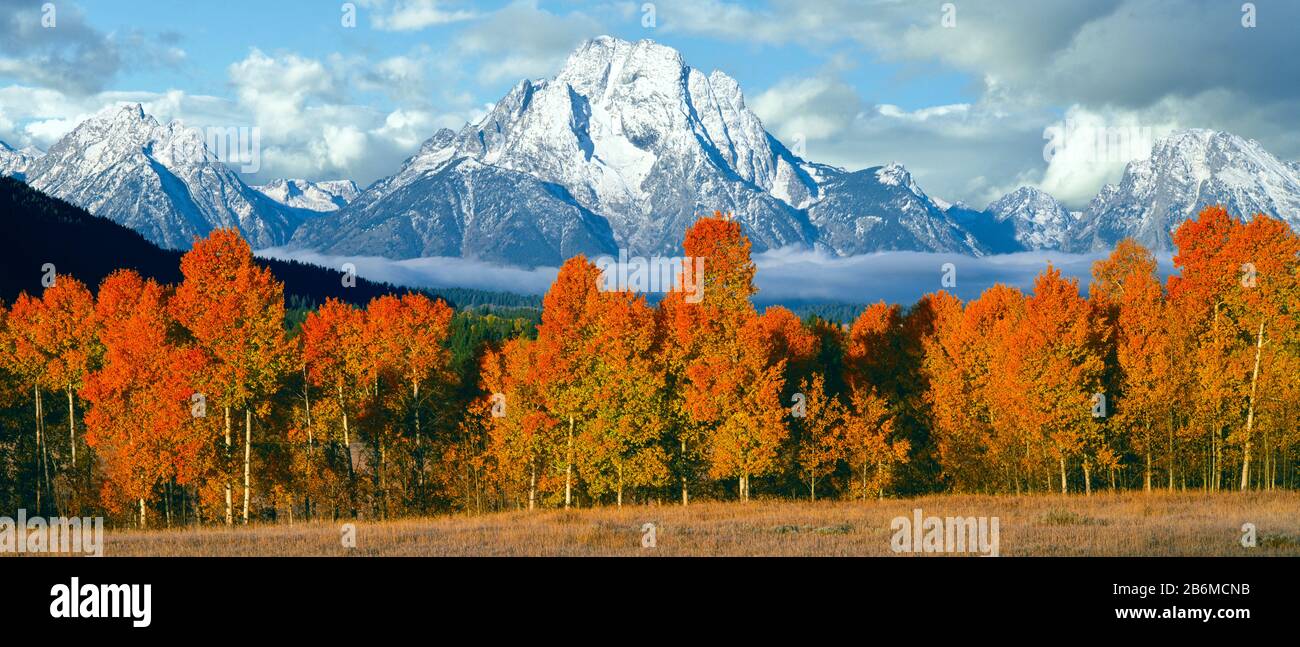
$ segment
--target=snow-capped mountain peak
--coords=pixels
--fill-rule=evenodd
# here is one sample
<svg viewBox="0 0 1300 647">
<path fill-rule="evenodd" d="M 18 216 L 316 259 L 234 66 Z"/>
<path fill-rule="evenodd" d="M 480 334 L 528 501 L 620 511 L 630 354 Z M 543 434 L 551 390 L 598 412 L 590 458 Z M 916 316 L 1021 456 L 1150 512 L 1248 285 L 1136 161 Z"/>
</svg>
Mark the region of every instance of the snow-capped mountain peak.
<svg viewBox="0 0 1300 647">
<path fill-rule="evenodd" d="M 1175 131 L 1155 143 L 1149 158 L 1130 162 L 1118 184 L 1104 186 L 1070 233 L 1069 248 L 1079 251 L 1106 249 L 1122 238 L 1132 237 L 1154 250 L 1172 249 L 1172 231 L 1207 205 L 1221 204 L 1236 216 L 1245 218 L 1257 213 L 1265 213 L 1282 219 L 1300 231 L 1300 175 L 1295 164 L 1282 161 L 1265 151 L 1258 142 L 1228 133 L 1202 129 Z"/>
<path fill-rule="evenodd" d="M 383 226 L 408 228 L 432 187 L 461 186 L 467 193 L 449 206 L 457 215 L 437 227 L 414 230 L 420 240 L 398 246 L 406 250 L 444 249 L 444 243 L 427 238 L 435 234 L 457 236 L 451 252 L 468 255 L 488 255 L 486 236 L 503 234 L 478 230 L 491 224 L 502 227 L 523 209 L 543 221 L 527 223 L 526 231 L 542 233 L 527 256 L 558 264 L 564 236 L 576 236 L 575 225 L 587 241 L 604 240 L 607 231 L 614 237 L 589 253 L 607 252 L 623 247 L 640 254 L 669 253 L 679 247 L 683 231 L 700 215 L 715 210 L 736 213 L 759 249 L 795 244 L 813 245 L 816 235 L 803 210 L 820 196 L 806 164 L 769 135 L 746 105 L 737 82 L 718 71 L 707 75 L 686 65 L 677 51 L 649 40 L 633 42 L 603 36 L 587 42 L 570 55 L 560 72 L 551 80 L 521 80 L 479 121 L 454 134 L 439 131 L 394 175 L 378 182 L 338 218 L 373 231 Z M 392 245 L 322 220 L 300 231 L 293 242 L 340 252 L 395 253 Z M 498 204 L 487 200 L 491 193 L 474 190 L 475 183 L 518 182 L 522 176 L 537 184 L 547 204 L 567 203 L 560 211 L 584 214 L 578 224 L 557 222 L 554 215 L 535 211 L 541 205 L 520 205 L 503 196 Z"/>
<path fill-rule="evenodd" d="M 203 133 L 176 121 L 161 125 L 137 103 L 103 110 L 79 124 L 27 168 L 27 180 L 33 187 L 139 231 L 148 239 L 167 248 L 187 248 L 195 238 L 219 227 L 237 227 L 254 247 L 263 247 L 284 243 L 303 217 L 303 213 L 283 207 L 249 187 L 207 147 Z"/>
<path fill-rule="evenodd" d="M 1067 233 L 1073 220 L 1068 210 L 1052 196 L 1037 188 L 1025 186 L 1009 193 L 988 206 L 986 210 L 997 223 L 1008 223 L 1012 226 L 1014 239 L 1027 249 L 1059 249 L 1065 244 Z"/>
<path fill-rule="evenodd" d="M 321 212 L 334 211 L 345 206 L 358 196 L 362 190 L 351 180 L 337 180 L 313 182 L 301 179 L 277 179 L 267 184 L 252 187 L 278 203 L 291 207 Z"/>
<path fill-rule="evenodd" d="M 923 193 L 913 180 L 909 171 L 900 163 L 895 161 L 880 167 L 876 171 L 876 178 L 879 183 L 895 186 L 903 186 L 914 193 L 923 194 Z"/>
</svg>

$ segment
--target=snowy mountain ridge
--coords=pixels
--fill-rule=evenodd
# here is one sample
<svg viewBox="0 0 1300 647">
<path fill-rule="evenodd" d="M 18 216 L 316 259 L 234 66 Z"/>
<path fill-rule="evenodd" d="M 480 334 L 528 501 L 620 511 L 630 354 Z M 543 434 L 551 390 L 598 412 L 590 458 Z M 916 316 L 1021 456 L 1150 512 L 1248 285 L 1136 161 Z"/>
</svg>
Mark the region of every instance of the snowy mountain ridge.
<svg viewBox="0 0 1300 647">
<path fill-rule="evenodd" d="M 1152 250 L 1172 250 L 1172 230 L 1207 205 L 1223 205 L 1234 217 L 1247 218 L 1261 212 L 1283 219 L 1295 230 L 1300 231 L 1300 165 L 1280 160 L 1263 149 L 1258 142 L 1228 133 L 1203 129 L 1189 129 L 1175 132 L 1155 142 L 1150 158 L 1129 162 L 1119 183 L 1104 186 L 1069 233 L 1066 247 L 1068 251 L 1096 251 L 1106 249 L 1125 237 L 1132 237 Z"/>
<path fill-rule="evenodd" d="M 559 264 L 573 248 L 593 256 L 626 248 L 636 254 L 670 254 L 679 248 L 683 232 L 699 215 L 717 210 L 736 214 L 758 251 L 790 245 L 817 246 L 841 255 L 895 248 L 984 253 L 983 248 L 920 190 L 901 164 L 879 167 L 868 175 L 804 161 L 771 136 L 746 104 L 737 82 L 719 70 L 707 74 L 686 65 L 677 51 L 649 40 L 630 42 L 602 36 L 577 49 L 554 79 L 518 82 L 482 119 L 456 132 L 444 129 L 435 134 L 393 175 L 374 184 L 352 204 L 295 232 L 291 245 L 339 254 L 396 254 L 402 258 L 434 252 L 510 262 Z M 516 179 L 523 201 L 501 190 L 503 178 Z M 416 237 L 414 241 L 386 239 L 389 234 Z"/>
<path fill-rule="evenodd" d="M 1150 158 L 1129 163 L 1117 184 L 1104 186 L 1083 212 L 1071 212 L 1041 189 L 1021 186 L 981 209 L 930 197 L 898 162 L 852 171 L 802 159 L 770 134 L 748 106 L 736 80 L 717 70 L 706 74 L 687 65 L 677 50 L 646 40 L 631 42 L 601 36 L 576 49 L 553 79 L 520 81 L 477 122 L 436 132 L 393 173 L 362 190 L 350 181 L 279 180 L 251 187 L 206 147 L 202 134 L 176 121 L 162 126 L 135 104 L 107 110 L 79 124 L 44 154 L 0 145 L 0 173 L 22 175 L 34 187 L 133 228 L 162 246 L 183 248 L 215 227 L 237 227 L 256 248 L 284 245 L 338 255 L 376 255 L 398 258 L 457 256 L 523 266 L 557 265 L 575 254 L 671 255 L 679 253 L 683 232 L 701 215 L 718 211 L 734 213 L 758 252 L 788 246 L 812 247 L 839 256 L 898 250 L 984 255 L 1033 250 L 1094 253 L 1130 235 L 1157 252 L 1171 248 L 1170 231 L 1207 204 L 1222 204 L 1240 217 L 1269 212 L 1300 230 L 1300 162 L 1278 160 L 1254 141 L 1211 130 L 1177 131 L 1155 143 Z"/>
<path fill-rule="evenodd" d="M 183 249 L 215 228 L 236 227 L 255 248 L 282 244 L 306 216 L 302 210 L 286 208 L 248 186 L 207 147 L 203 133 L 176 120 L 162 126 L 137 103 L 104 110 L 82 122 L 27 168 L 26 181 L 33 187 L 136 230 L 160 246 Z"/>
</svg>

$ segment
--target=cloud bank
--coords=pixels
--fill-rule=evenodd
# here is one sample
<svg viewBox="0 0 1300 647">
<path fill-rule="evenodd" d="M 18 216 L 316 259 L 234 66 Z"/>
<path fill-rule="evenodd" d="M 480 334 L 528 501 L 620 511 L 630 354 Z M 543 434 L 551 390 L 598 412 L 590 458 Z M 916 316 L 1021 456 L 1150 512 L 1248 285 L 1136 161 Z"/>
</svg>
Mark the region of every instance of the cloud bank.
<svg viewBox="0 0 1300 647">
<path fill-rule="evenodd" d="M 925 294 L 943 289 L 965 300 L 971 300 L 996 283 L 1011 285 L 1032 292 L 1034 278 L 1051 264 L 1068 277 L 1076 278 L 1085 294 L 1090 280 L 1091 264 L 1107 254 L 1069 254 L 1049 251 L 1029 252 L 982 257 L 922 252 L 887 252 L 845 257 L 832 256 L 819 251 L 790 247 L 755 254 L 757 295 L 755 299 L 759 304 L 870 303 L 881 301 L 909 305 Z M 260 256 L 312 263 L 341 271 L 344 263 L 353 263 L 362 278 L 411 287 L 438 288 L 457 287 L 535 295 L 545 294 L 559 271 L 552 266 L 527 269 L 453 257 L 437 257 L 401 260 L 373 257 L 323 255 L 312 251 L 272 248 L 258 251 Z M 1170 256 L 1157 257 L 1162 277 L 1173 271 Z M 949 262 L 956 285 L 943 285 Z"/>
<path fill-rule="evenodd" d="M 856 50 L 906 71 L 933 63 L 971 77 L 971 101 L 951 106 L 928 106 L 906 110 L 864 98 L 871 89 L 849 86 L 834 65 L 815 75 L 787 78 L 756 94 L 752 106 L 772 132 L 783 138 L 805 137 L 809 159 L 858 169 L 896 159 L 906 164 L 929 194 L 979 207 L 1021 185 L 1039 186 L 1078 210 L 1106 183 L 1117 179 L 1128 161 L 1145 158 L 1150 152 L 1136 149 L 1130 157 L 1097 160 L 1071 156 L 1042 159 L 1045 129 L 1078 124 L 1087 127 L 1212 128 L 1259 140 L 1274 154 L 1285 159 L 1300 158 L 1300 132 L 1292 126 L 1300 116 L 1300 73 L 1277 62 L 1295 60 L 1300 52 L 1293 26 L 1300 23 L 1300 3 L 1288 0 L 1257 0 L 1253 2 L 1138 0 L 988 0 L 952 3 L 953 11 L 946 14 L 942 3 L 859 0 L 736 2 L 720 0 L 660 0 L 658 13 L 662 31 L 776 46 Z"/>
<path fill-rule="evenodd" d="M 269 248 L 256 251 L 257 256 L 286 260 L 294 260 L 337 270 L 342 277 L 344 263 L 355 264 L 357 275 L 365 279 L 402 286 L 428 288 L 450 288 L 454 287 L 538 295 L 545 293 L 558 274 L 558 268 L 544 267 L 528 269 L 454 257 L 434 257 L 400 260 L 369 256 L 344 256 L 328 255 L 302 249 Z"/>
</svg>

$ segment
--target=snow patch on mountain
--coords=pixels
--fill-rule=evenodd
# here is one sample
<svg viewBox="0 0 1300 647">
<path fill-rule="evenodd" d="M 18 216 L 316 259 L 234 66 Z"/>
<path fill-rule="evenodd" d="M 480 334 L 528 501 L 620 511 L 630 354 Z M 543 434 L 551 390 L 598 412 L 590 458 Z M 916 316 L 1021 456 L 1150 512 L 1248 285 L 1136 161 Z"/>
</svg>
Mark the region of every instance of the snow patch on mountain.
<svg viewBox="0 0 1300 647">
<path fill-rule="evenodd" d="M 11 176 L 20 179 L 25 179 L 27 168 L 36 160 L 41 157 L 44 153 L 34 147 L 29 146 L 22 149 L 15 149 L 4 141 L 0 141 L 0 176 Z"/>
</svg>

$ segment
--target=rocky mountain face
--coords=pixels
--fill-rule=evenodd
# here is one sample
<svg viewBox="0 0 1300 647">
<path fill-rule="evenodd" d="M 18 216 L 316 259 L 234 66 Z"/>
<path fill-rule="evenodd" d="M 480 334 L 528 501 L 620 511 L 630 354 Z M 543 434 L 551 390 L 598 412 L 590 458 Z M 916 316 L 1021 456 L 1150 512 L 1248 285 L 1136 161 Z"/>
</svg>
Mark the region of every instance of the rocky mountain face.
<svg viewBox="0 0 1300 647">
<path fill-rule="evenodd" d="M 577 204 L 561 187 L 539 181 L 528 175 L 460 158 L 417 181 L 403 184 L 390 178 L 388 184 L 371 188 L 345 209 L 305 224 L 295 235 L 291 243 L 331 254 L 378 255 L 399 259 L 438 256 L 467 256 L 526 266 L 558 265 L 557 261 L 578 254 L 610 253 L 617 249 L 607 221 Z"/>
<path fill-rule="evenodd" d="M 847 255 L 892 250 L 957 252 L 980 255 L 993 251 L 920 189 L 905 168 L 896 163 L 849 173 L 834 168 L 819 174 L 821 198 L 808 208 L 812 223 L 818 230 L 817 244 L 840 255 Z"/>
<path fill-rule="evenodd" d="M 188 248 L 196 236 L 203 236 L 215 228 L 236 227 L 255 248 L 283 244 L 309 212 L 284 207 L 248 186 L 208 149 L 203 133 L 175 121 L 162 126 L 137 104 L 104 111 L 81 123 L 27 168 L 26 179 L 32 187 L 138 231 L 155 244 L 169 248 Z"/>
</svg>

